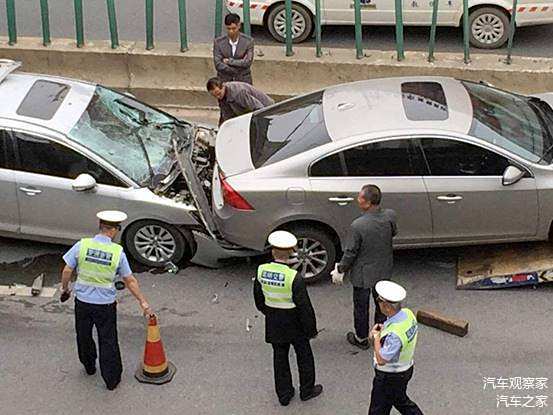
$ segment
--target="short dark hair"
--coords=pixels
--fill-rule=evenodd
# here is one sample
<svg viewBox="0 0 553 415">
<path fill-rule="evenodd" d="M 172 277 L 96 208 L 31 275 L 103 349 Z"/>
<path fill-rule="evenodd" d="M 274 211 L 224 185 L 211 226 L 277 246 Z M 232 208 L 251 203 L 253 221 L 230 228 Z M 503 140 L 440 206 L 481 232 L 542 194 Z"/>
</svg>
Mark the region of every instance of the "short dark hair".
<svg viewBox="0 0 553 415">
<path fill-rule="evenodd" d="M 223 86 L 223 82 L 218 78 L 217 77 L 213 77 L 209 79 L 206 84 L 207 91 L 211 91 L 217 87 L 217 88 L 221 88 Z"/>
<path fill-rule="evenodd" d="M 381 201 L 382 197 L 382 194 L 380 189 L 377 185 L 367 184 L 362 187 L 361 191 L 363 199 L 364 199 L 374 205 L 379 205 Z"/>
<path fill-rule="evenodd" d="M 241 20 L 239 15 L 235 13 L 230 13 L 225 16 L 224 22 L 226 26 L 233 24 L 239 25 Z"/>
</svg>

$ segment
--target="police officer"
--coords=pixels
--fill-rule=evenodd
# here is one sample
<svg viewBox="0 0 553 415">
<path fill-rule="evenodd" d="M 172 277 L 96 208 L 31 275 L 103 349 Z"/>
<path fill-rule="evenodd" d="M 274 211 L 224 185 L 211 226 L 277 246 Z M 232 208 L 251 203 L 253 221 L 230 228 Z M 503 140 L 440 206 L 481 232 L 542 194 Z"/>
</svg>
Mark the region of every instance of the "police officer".
<svg viewBox="0 0 553 415">
<path fill-rule="evenodd" d="M 297 243 L 297 238 L 292 234 L 285 231 L 275 231 L 267 238 L 272 248 L 273 262 L 265 264 L 259 266 L 254 285 L 254 296 L 257 309 L 265 315 L 265 341 L 272 344 L 273 350 L 274 377 L 276 393 L 282 406 L 287 406 L 295 394 L 295 390 L 293 386 L 289 360 L 289 349 L 292 344 L 297 357 L 300 385 L 300 397 L 303 402 L 321 395 L 323 388 L 321 384 L 315 384 L 315 372 L 314 359 L 309 340 L 317 336 L 317 332 L 315 315 L 303 278 L 298 273 L 287 265 Z"/>
<path fill-rule="evenodd" d="M 378 295 L 377 299 L 381 310 L 387 318 L 383 324 L 376 324 L 369 335 L 374 342 L 374 362 L 375 372 L 368 415 L 389 415 L 393 405 L 402 415 L 423 415 L 417 404 L 410 400 L 406 392 L 408 383 L 413 374 L 413 360 L 417 339 L 418 324 L 413 312 L 407 308 L 402 308 L 401 303 L 407 295 L 405 289 L 398 284 L 391 281 L 380 281 L 374 286 Z"/>
<path fill-rule="evenodd" d="M 62 272 L 62 296 L 67 297 L 70 292 L 69 285 L 74 269 L 78 275 L 74 285 L 75 295 L 75 320 L 78 354 L 87 374 L 92 376 L 96 371 L 96 346 L 92 336 L 93 326 L 97 329 L 99 348 L 99 359 L 101 374 L 108 390 L 115 390 L 121 379 L 122 365 L 117 335 L 116 316 L 116 292 L 113 281 L 121 277 L 128 289 L 139 302 L 141 308 L 146 315 L 152 314 L 152 310 L 141 292 L 137 281 L 133 276 L 127 259 L 122 247 L 113 241 L 121 227 L 120 223 L 127 219 L 127 214 L 117 211 L 102 211 L 97 214 L 100 233 L 93 238 L 80 239 L 63 257 L 66 264 Z"/>
</svg>

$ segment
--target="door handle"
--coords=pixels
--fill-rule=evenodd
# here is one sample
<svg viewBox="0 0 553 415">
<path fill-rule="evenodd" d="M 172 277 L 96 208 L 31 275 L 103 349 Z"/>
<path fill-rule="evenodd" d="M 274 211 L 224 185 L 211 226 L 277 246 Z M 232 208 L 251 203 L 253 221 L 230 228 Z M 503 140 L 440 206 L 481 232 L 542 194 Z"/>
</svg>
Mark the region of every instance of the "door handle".
<svg viewBox="0 0 553 415">
<path fill-rule="evenodd" d="M 459 195 L 449 194 L 447 195 L 443 195 L 437 196 L 437 200 L 439 201 L 451 203 L 454 203 L 463 199 L 463 197 Z"/>
<path fill-rule="evenodd" d="M 31 187 L 20 187 L 19 190 L 30 196 L 34 196 L 39 194 L 43 192 L 42 191 L 38 189 Z"/>
<path fill-rule="evenodd" d="M 354 200 L 354 198 L 352 197 L 332 197 L 328 198 L 328 201 L 335 203 L 336 203 L 340 206 L 345 206 Z"/>
</svg>

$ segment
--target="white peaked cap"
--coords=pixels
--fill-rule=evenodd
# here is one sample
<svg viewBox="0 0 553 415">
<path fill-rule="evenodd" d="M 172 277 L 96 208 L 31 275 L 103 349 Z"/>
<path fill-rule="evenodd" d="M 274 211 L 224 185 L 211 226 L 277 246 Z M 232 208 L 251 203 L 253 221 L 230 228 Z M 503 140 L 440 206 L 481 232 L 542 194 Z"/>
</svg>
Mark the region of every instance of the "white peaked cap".
<svg viewBox="0 0 553 415">
<path fill-rule="evenodd" d="M 122 222 L 126 220 L 128 216 L 124 212 L 118 211 L 102 211 L 97 213 L 97 218 L 102 221 L 107 222 L 114 223 L 118 223 Z"/>
<path fill-rule="evenodd" d="M 400 302 L 404 300 L 406 296 L 406 290 L 400 285 L 394 282 L 385 280 L 386 281 L 379 281 L 375 286 L 376 291 L 381 298 L 389 302 L 394 303 Z"/>
<path fill-rule="evenodd" d="M 294 248 L 297 244 L 297 239 L 292 233 L 285 231 L 276 231 L 271 233 L 268 238 L 268 241 L 270 245 L 276 248 L 285 249 L 289 249 Z"/>
</svg>

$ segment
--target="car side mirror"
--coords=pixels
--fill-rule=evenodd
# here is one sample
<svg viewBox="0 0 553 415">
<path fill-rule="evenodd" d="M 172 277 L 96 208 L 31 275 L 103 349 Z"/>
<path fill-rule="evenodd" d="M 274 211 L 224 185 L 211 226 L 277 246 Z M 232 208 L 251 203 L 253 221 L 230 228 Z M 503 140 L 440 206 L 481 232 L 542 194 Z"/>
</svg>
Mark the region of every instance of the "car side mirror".
<svg viewBox="0 0 553 415">
<path fill-rule="evenodd" d="M 504 186 L 508 186 L 516 183 L 522 179 L 525 175 L 525 172 L 520 169 L 519 168 L 512 165 L 509 165 L 505 170 L 502 179 L 502 183 Z"/>
<path fill-rule="evenodd" d="M 80 174 L 77 178 L 73 180 L 72 185 L 73 190 L 78 192 L 82 192 L 91 190 L 95 188 L 97 184 L 95 178 L 88 174 Z"/>
</svg>

